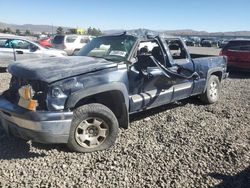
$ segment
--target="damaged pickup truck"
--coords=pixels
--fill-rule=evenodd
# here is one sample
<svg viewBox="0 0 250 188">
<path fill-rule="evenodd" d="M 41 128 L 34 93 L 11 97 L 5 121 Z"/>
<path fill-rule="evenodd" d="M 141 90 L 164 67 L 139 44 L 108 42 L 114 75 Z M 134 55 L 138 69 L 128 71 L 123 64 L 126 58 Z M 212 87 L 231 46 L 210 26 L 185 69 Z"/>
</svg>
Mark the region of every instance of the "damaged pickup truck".
<svg viewBox="0 0 250 188">
<path fill-rule="evenodd" d="M 195 96 L 205 103 L 209 104 L 218 102 L 222 80 L 226 78 L 227 59 L 223 56 L 213 57 L 200 57 L 189 54 L 185 45 L 181 39 L 175 37 L 163 38 L 159 36 L 138 36 L 125 33 L 120 34 L 103 36 L 94 39 L 79 51 L 79 56 L 20 61 L 10 65 L 8 71 L 12 76 L 9 89 L 0 96 L 0 113 L 1 123 L 8 134 L 42 143 L 65 143 L 72 151 L 83 152 L 89 152 L 106 149 L 113 145 L 117 137 L 119 128 L 127 128 L 129 123 L 129 114 L 138 112 L 186 98 L 191 96 Z"/>
</svg>

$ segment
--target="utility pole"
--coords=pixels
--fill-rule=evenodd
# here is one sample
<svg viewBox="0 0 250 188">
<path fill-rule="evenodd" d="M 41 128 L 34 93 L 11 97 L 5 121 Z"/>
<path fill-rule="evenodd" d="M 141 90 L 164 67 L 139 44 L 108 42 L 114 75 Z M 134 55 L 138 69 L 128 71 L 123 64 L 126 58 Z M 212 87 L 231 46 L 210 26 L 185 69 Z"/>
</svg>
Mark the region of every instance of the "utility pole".
<svg viewBox="0 0 250 188">
<path fill-rule="evenodd" d="M 52 37 L 53 35 L 53 22 L 52 24 Z"/>
</svg>

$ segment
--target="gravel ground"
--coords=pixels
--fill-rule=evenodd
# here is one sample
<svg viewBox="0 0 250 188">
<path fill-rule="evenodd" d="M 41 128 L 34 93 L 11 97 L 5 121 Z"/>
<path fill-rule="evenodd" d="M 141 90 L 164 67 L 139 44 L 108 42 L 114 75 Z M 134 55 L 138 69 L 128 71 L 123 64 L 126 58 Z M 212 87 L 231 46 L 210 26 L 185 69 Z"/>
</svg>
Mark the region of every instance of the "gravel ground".
<svg viewBox="0 0 250 188">
<path fill-rule="evenodd" d="M 224 82 L 220 102 L 213 105 L 204 106 L 195 99 L 189 99 L 131 116 L 131 127 L 126 130 L 121 130 L 115 146 L 108 150 L 94 153 L 82 154 L 69 152 L 64 145 L 46 145 L 28 142 L 15 138 L 9 138 L 0 127 L 0 187 L 102 187 L 227 187 L 249 187 L 250 183 L 250 117 L 249 113 L 250 101 L 250 75 L 245 74 L 235 74 Z M 4 91 L 8 86 L 9 74 L 0 74 L 0 88 Z"/>
<path fill-rule="evenodd" d="M 0 93 L 8 89 L 9 85 L 9 80 L 10 82 L 11 75 L 7 73 L 0 73 Z"/>
</svg>

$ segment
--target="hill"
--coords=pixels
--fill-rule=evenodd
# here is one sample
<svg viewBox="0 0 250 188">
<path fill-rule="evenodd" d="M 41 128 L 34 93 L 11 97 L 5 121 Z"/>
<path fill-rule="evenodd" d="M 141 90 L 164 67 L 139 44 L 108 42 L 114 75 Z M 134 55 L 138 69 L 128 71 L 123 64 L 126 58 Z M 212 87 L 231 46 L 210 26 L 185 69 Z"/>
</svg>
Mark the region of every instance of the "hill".
<svg viewBox="0 0 250 188">
<path fill-rule="evenodd" d="M 231 36 L 246 37 L 250 37 L 250 31 L 239 31 L 219 32 L 214 32 L 198 31 L 190 29 L 176 30 L 164 30 L 154 31 L 146 29 L 135 29 L 127 31 L 135 33 L 140 34 L 144 32 L 153 33 L 157 32 L 162 34 L 171 35 L 180 35 L 187 36 L 191 35 L 198 36 Z M 8 27 L 12 30 L 14 31 L 18 29 L 22 31 L 29 30 L 35 33 L 47 32 L 51 33 L 53 29 L 53 33 L 55 33 L 58 26 L 46 25 L 25 24 L 21 25 L 15 24 L 11 24 L 0 22 L 0 29 L 3 29 Z M 113 30 L 108 30 L 102 31 L 107 34 L 114 33 L 118 33 L 124 31 L 123 29 L 118 30 L 117 29 Z M 61 26 L 64 30 L 65 31 L 66 31 L 71 28 L 69 27 Z"/>
<path fill-rule="evenodd" d="M 53 29 L 53 33 L 55 33 L 57 28 L 60 26 L 44 25 L 27 24 L 20 25 L 16 24 L 11 24 L 0 22 L 0 29 L 3 29 L 9 27 L 12 31 L 16 31 L 14 30 L 19 29 L 20 31 L 24 31 L 29 30 L 34 33 L 48 32 L 51 33 Z M 63 31 L 66 31 L 71 28 L 69 27 L 63 27 L 63 26 L 61 27 L 65 30 Z"/>
</svg>

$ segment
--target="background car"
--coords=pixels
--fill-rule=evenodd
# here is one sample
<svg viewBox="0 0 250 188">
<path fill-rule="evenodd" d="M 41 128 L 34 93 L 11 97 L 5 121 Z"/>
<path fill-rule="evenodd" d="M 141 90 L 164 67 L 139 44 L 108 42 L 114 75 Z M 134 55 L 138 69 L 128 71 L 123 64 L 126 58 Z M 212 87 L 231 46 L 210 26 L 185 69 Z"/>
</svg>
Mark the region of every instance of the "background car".
<svg viewBox="0 0 250 188">
<path fill-rule="evenodd" d="M 201 46 L 200 45 L 201 39 L 202 38 L 195 36 L 189 38 L 194 41 L 194 45 L 197 47 Z"/>
<path fill-rule="evenodd" d="M 187 46 L 194 46 L 199 47 L 200 45 L 200 41 L 201 41 L 200 37 L 194 36 L 188 36 L 186 37 L 182 37 L 183 40 Z"/>
<path fill-rule="evenodd" d="M 218 41 L 218 46 L 219 48 L 223 48 L 227 45 L 230 40 L 231 39 L 223 39 Z"/>
<path fill-rule="evenodd" d="M 76 55 L 82 47 L 86 45 L 93 37 L 89 36 L 77 35 L 56 35 L 53 40 L 52 43 L 52 47 L 55 48 L 60 49 L 66 51 L 68 55 Z"/>
<path fill-rule="evenodd" d="M 6 66 L 11 62 L 14 60 L 14 56 L 16 60 L 18 60 L 46 57 L 60 57 L 68 55 L 64 51 L 55 49 L 51 49 L 43 47 L 42 46 L 23 37 L 14 36 L 11 36 L 7 37 L 0 37 L 0 57 L 6 59 L 4 66 L 2 62 L 1 61 L 0 67 L 5 66 Z"/>
<path fill-rule="evenodd" d="M 227 45 L 221 50 L 220 55 L 223 55 L 228 57 L 228 66 L 229 70 L 241 70 L 250 71 L 250 39 L 240 39 L 238 40 L 233 40 L 229 41 Z"/>
<path fill-rule="evenodd" d="M 218 41 L 215 39 L 209 38 L 211 39 L 202 39 L 200 43 L 200 46 L 203 47 L 218 47 Z"/>
<path fill-rule="evenodd" d="M 186 37 L 184 37 L 182 38 L 186 45 L 189 46 L 195 46 L 195 41 L 190 38 Z"/>
<path fill-rule="evenodd" d="M 41 46 L 46 47 L 47 47 L 51 48 L 52 46 L 52 39 L 50 36 L 49 38 L 45 38 L 38 40 L 38 42 Z"/>
</svg>

